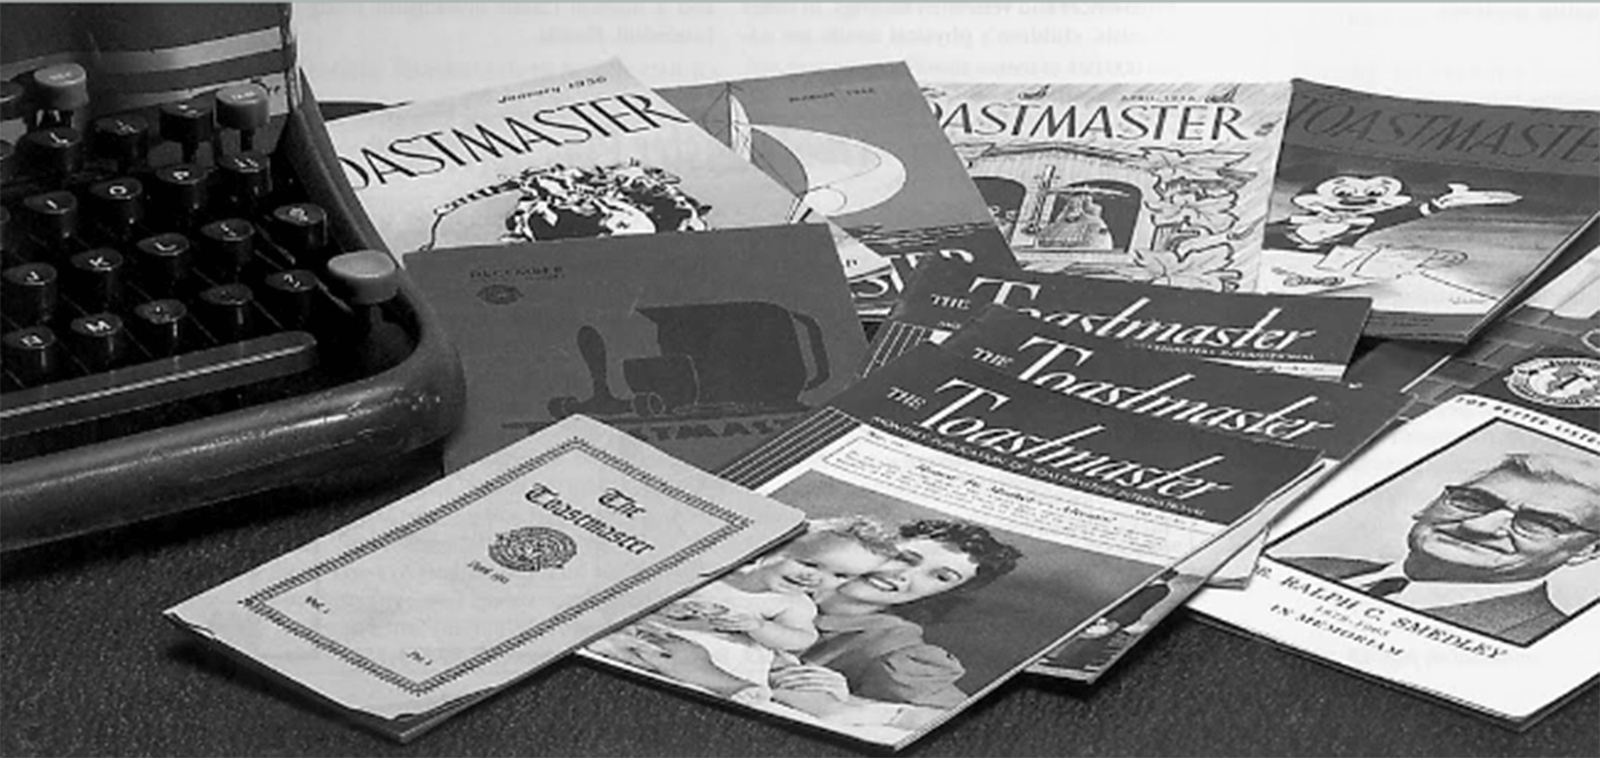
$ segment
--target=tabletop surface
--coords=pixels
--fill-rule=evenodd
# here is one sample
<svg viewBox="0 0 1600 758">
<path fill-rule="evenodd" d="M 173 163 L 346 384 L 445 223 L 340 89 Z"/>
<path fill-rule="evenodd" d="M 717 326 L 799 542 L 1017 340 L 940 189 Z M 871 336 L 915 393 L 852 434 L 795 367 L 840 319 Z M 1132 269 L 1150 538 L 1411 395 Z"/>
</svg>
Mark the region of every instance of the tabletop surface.
<svg viewBox="0 0 1600 758">
<path fill-rule="evenodd" d="M 321 99 L 393 103 L 523 79 L 619 56 L 646 83 L 664 85 L 903 58 L 924 81 L 1200 81 L 1305 78 L 1397 95 L 1572 108 L 1600 108 L 1592 74 L 1600 5 L 1181 4 L 933 5 L 902 3 L 850 8 L 808 4 L 629 5 L 616 3 L 465 6 L 457 3 L 373 5 L 340 2 L 295 6 L 301 60 Z M 0 753 L 10 755 L 851 755 L 863 747 L 660 689 L 574 659 L 553 664 L 404 747 L 347 725 L 323 708 L 197 643 L 161 618 L 161 610 L 346 524 L 436 478 L 438 461 L 426 453 L 383 469 L 0 557 Z M 1543 756 L 1600 754 L 1600 689 L 1592 687 L 1521 734 L 1449 706 L 1356 676 L 1181 614 L 1167 620 L 1101 682 L 1089 688 L 1023 675 L 904 752 L 908 755 L 1316 755 Z"/>
</svg>

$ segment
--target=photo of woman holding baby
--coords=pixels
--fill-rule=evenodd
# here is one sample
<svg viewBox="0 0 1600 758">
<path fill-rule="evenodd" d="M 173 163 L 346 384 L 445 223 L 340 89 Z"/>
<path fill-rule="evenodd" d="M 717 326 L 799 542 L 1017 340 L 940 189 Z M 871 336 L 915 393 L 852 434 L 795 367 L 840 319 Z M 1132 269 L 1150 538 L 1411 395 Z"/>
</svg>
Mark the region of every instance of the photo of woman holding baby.
<svg viewBox="0 0 1600 758">
<path fill-rule="evenodd" d="M 963 702 L 969 696 L 955 686 L 966 671 L 954 654 L 925 640 L 922 626 L 913 618 L 934 618 L 950 600 L 979 588 L 1011 571 L 1022 556 L 1019 550 L 997 539 L 983 526 L 950 520 L 922 519 L 905 523 L 890 531 L 893 549 L 880 565 L 815 595 L 817 641 L 795 656 L 777 656 L 765 682 L 728 671 L 696 636 L 661 628 L 634 628 L 636 644 L 611 647 L 612 656 L 641 668 L 730 698 L 754 704 L 771 700 L 835 725 L 875 725 L 915 728 Z"/>
</svg>

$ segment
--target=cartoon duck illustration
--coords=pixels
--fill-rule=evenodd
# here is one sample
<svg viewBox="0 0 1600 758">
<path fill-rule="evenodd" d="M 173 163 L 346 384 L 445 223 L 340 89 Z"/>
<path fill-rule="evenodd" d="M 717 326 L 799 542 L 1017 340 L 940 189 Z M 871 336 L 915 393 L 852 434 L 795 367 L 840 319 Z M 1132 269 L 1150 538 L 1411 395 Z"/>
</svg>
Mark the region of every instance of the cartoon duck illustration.
<svg viewBox="0 0 1600 758">
<path fill-rule="evenodd" d="M 1365 235 L 1449 209 L 1469 206 L 1510 204 L 1521 200 L 1521 195 L 1501 190 L 1475 190 L 1462 183 L 1449 183 L 1447 193 L 1420 203 L 1408 193 L 1401 180 L 1391 176 L 1363 176 L 1341 175 L 1327 179 L 1293 198 L 1292 202 L 1302 211 L 1267 225 L 1265 243 L 1268 249 L 1328 253 L 1336 247 L 1353 245 Z"/>
</svg>

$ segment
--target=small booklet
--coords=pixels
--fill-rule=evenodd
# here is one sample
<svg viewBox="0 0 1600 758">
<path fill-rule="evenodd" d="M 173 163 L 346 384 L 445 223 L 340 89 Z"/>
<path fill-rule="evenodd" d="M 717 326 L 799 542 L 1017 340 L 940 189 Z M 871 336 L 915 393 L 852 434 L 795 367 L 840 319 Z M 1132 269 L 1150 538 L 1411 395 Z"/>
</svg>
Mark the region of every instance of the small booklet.
<svg viewBox="0 0 1600 758">
<path fill-rule="evenodd" d="M 1035 271 L 1060 271 L 1215 291 L 1255 292 L 1263 229 L 1291 86 L 1286 81 L 1254 83 L 1167 83 L 931 84 L 925 91 L 938 123 L 963 159 L 1024 268 Z"/>
<path fill-rule="evenodd" d="M 655 92 L 638 82 L 617 60 L 600 65 L 493 88 L 366 113 L 330 122 L 326 129 L 352 188 L 386 243 L 406 263 L 419 252 L 466 246 L 771 225 L 798 222 L 794 197 L 764 173 L 740 159 Z M 848 276 L 881 271 L 888 263 L 864 248 L 839 253 Z"/>
<path fill-rule="evenodd" d="M 663 682 L 878 745 L 903 747 L 1015 675 L 1072 632 L 1152 578 L 1223 535 L 1297 480 L 1315 463 L 1318 452 L 1182 427 L 1087 404 L 1061 402 L 1059 396 L 929 345 L 866 378 L 775 439 L 723 469 L 720 475 L 804 510 L 814 525 L 807 534 L 677 603 L 585 648 L 584 655 Z"/>
<path fill-rule="evenodd" d="M 944 135 L 928 116 L 928 105 L 905 63 L 892 62 L 660 89 L 659 95 L 792 192 L 803 206 L 832 220 L 851 237 L 891 262 L 891 268 L 851 282 L 861 315 L 881 319 L 893 303 L 912 267 L 929 255 L 992 265 L 1015 266 L 1015 260 L 986 204 Z"/>
<path fill-rule="evenodd" d="M 458 249 L 448 255 L 415 256 L 409 270 L 460 353 L 468 391 L 464 421 L 446 441 L 445 468 L 452 471 L 568 415 L 581 412 L 628 432 L 689 463 L 710 470 L 757 446 L 850 384 L 867 351 L 865 338 L 827 231 L 817 224 L 803 224 Z"/>
<path fill-rule="evenodd" d="M 1207 589 L 1194 596 L 1188 607 L 1230 626 L 1373 678 L 1440 698 L 1522 729 L 1600 675 L 1595 645 L 1600 636 L 1600 433 L 1600 352 L 1558 352 L 1531 357 L 1387 434 L 1359 454 L 1273 525 L 1271 539 L 1252 580 L 1244 590 Z"/>
<path fill-rule="evenodd" d="M 1530 281 L 1600 213 L 1600 112 L 1491 105 L 1396 98 L 1295 79 L 1265 234 L 1261 291 L 1303 295 L 1348 294 L 1372 297 L 1374 311 L 1366 332 L 1375 337 L 1464 343 L 1517 300 Z"/>
<path fill-rule="evenodd" d="M 280 677 L 360 724 L 406 742 L 449 716 L 524 677 L 575 647 L 686 591 L 796 531 L 803 519 L 799 511 L 683 464 L 628 435 L 578 415 L 484 459 L 350 525 L 166 610 L 167 619 Z"/>
<path fill-rule="evenodd" d="M 1261 440 L 1322 449 L 1322 456 L 1301 485 L 1309 488 L 1381 431 L 1406 399 L 1399 393 L 1295 376 L 1267 373 L 1137 349 L 1119 341 L 1083 334 L 992 305 L 940 347 L 1061 395 L 1064 402 L 1082 402 L 1169 422 L 1179 429 L 1197 428 Z M 1188 559 L 1099 618 L 1031 668 L 1030 672 L 1092 682 L 1137 642 L 1140 637 L 1204 583 L 1212 585 L 1243 585 L 1254 568 L 1258 535 L 1293 498 L 1287 496 L 1256 512 L 1233 532 Z"/>
<path fill-rule="evenodd" d="M 1141 349 L 1238 365 L 1247 368 L 1339 380 L 1351 357 L 1371 303 L 1363 298 L 1306 298 L 1192 290 L 1055 273 L 1008 273 L 933 260 L 919 268 L 889 317 L 875 335 L 866 371 L 871 372 L 924 341 L 942 341 L 977 315 L 984 306 L 998 304 L 1078 333 L 1122 341 Z"/>
</svg>

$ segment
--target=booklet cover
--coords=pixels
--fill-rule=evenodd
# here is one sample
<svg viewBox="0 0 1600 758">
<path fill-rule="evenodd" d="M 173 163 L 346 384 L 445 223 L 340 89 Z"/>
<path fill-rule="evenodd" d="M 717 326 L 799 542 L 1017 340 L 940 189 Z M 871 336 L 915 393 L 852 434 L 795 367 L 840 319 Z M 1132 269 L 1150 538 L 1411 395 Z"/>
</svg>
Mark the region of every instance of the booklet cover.
<svg viewBox="0 0 1600 758">
<path fill-rule="evenodd" d="M 1600 352 L 1562 352 L 1532 357 L 1380 438 L 1281 518 L 1251 583 L 1243 590 L 1206 589 L 1190 601 L 1190 607 L 1227 625 L 1368 676 L 1428 694 L 1522 729 L 1600 673 L 1594 645 L 1600 634 L 1600 430 Z"/>
<path fill-rule="evenodd" d="M 1142 349 L 1227 363 L 1255 369 L 1333 379 L 1343 375 L 1371 304 L 1363 298 L 1305 298 L 1191 290 L 1070 275 L 1029 272 L 1010 274 L 932 261 L 920 267 L 875 338 L 866 371 L 874 370 L 923 341 L 942 341 L 973 318 L 985 305 L 998 304 L 1078 333 L 1122 341 Z"/>
<path fill-rule="evenodd" d="M 1259 83 L 991 84 L 933 84 L 925 91 L 937 119 L 994 212 L 1019 261 L 1029 270 L 1060 271 L 1216 291 L 1255 291 L 1263 229 L 1290 91 L 1288 82 Z"/>
<path fill-rule="evenodd" d="M 758 445 L 849 384 L 865 356 L 866 342 L 826 228 L 804 224 L 741 229 L 570 240 L 539 244 L 463 248 L 446 255 L 414 256 L 409 270 L 459 352 L 467 384 L 465 419 L 446 442 L 445 465 L 452 471 L 570 414 L 586 413 L 707 471 Z"/>
<path fill-rule="evenodd" d="M 791 191 L 803 207 L 831 219 L 849 235 L 888 260 L 893 267 L 852 283 L 862 314 L 882 317 L 888 311 L 911 269 L 921 258 L 932 255 L 1013 266 L 1015 261 L 984 201 L 938 126 L 928 119 L 928 105 L 905 63 L 895 62 L 661 89 L 658 94 L 709 132 Z"/>
<path fill-rule="evenodd" d="M 464 246 L 783 224 L 795 221 L 794 198 L 773 180 L 733 154 L 656 93 L 637 81 L 617 60 L 600 65 L 514 84 L 362 114 L 329 122 L 327 131 L 351 186 L 389 247 L 409 265 L 416 252 Z M 879 271 L 887 264 L 863 249 L 867 257 L 840 258 L 851 277 Z"/>
<path fill-rule="evenodd" d="M 793 533 L 802 523 L 800 512 L 686 465 L 623 433 L 576 415 L 316 541 L 166 610 L 168 620 L 265 668 L 348 714 L 355 722 L 407 741 L 446 717 L 526 676 L 569 650 L 702 582 L 759 550 Z"/>
<path fill-rule="evenodd" d="M 584 655 L 709 697 L 724 698 L 782 718 L 881 745 L 903 747 L 1015 675 L 1072 631 L 1171 565 L 1221 536 L 1313 465 L 1317 452 L 1181 427 L 1092 405 L 1061 402 L 1058 396 L 932 346 L 925 346 L 861 381 L 784 434 L 723 469 L 719 474 L 805 511 L 817 528 L 727 577 L 724 587 L 685 598 L 696 605 L 655 614 L 587 647 Z M 747 617 L 737 624 L 718 620 L 727 614 Z"/>
<path fill-rule="evenodd" d="M 1396 392 L 1347 386 L 1333 382 L 1261 372 L 1136 349 L 1118 341 L 1080 334 L 992 305 L 940 347 L 1061 395 L 1066 402 L 1083 402 L 1166 421 L 1179 428 L 1194 427 L 1261 440 L 1322 449 L 1322 456 L 1301 485 L 1308 487 L 1365 444 L 1386 425 L 1406 399 Z M 1229 535 L 1189 558 L 1106 613 L 1029 669 L 1033 672 L 1088 682 L 1096 679 L 1139 640 L 1140 636 L 1204 584 L 1242 586 L 1255 566 L 1257 536 L 1292 499 L 1287 496 L 1256 512 Z"/>
<path fill-rule="evenodd" d="M 1373 298 L 1374 312 L 1366 333 L 1379 337 L 1464 343 L 1515 300 L 1528 282 L 1600 212 L 1600 113 L 1396 98 L 1296 80 L 1274 186 L 1262 268 L 1262 291 L 1296 294 L 1354 294 Z"/>
</svg>

